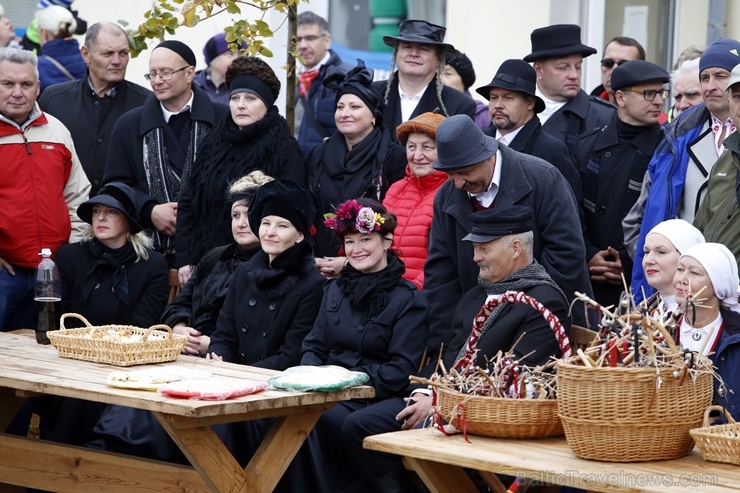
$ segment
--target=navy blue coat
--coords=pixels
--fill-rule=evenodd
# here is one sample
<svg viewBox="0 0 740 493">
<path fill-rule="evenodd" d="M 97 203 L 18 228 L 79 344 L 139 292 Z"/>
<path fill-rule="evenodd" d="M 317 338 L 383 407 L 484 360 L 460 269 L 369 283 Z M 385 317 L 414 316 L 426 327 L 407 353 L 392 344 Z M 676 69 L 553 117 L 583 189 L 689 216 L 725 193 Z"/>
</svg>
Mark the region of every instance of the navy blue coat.
<svg viewBox="0 0 740 493">
<path fill-rule="evenodd" d="M 68 39 L 57 39 L 46 42 L 41 50 L 38 61 L 38 65 L 40 85 L 40 91 L 43 92 L 48 87 L 52 85 L 73 80 L 57 68 L 57 66 L 46 57 L 51 57 L 65 68 L 76 81 L 80 79 L 86 74 L 87 66 L 81 56 L 79 42 L 75 39 L 72 38 Z"/>
<path fill-rule="evenodd" d="M 723 393 L 718 392 L 716 397 L 717 403 L 729 411 L 736 421 L 740 421 L 740 314 L 725 309 L 721 309 L 724 324 L 723 329 L 716 352 L 712 359 L 719 375 L 727 388 Z M 715 390 L 719 390 L 718 380 L 714 379 Z"/>
<path fill-rule="evenodd" d="M 388 303 L 384 310 L 363 325 L 362 320 L 363 315 L 352 308 L 348 299 L 334 281 L 326 284 L 320 311 L 313 328 L 304 341 L 302 352 L 301 365 L 337 365 L 348 369 L 367 373 L 370 377 L 367 384 L 374 387 L 377 400 L 401 395 L 408 384 L 408 377 L 417 371 L 423 354 L 428 331 L 429 304 L 423 294 L 419 292 L 413 284 L 400 278 L 395 286 L 388 292 Z"/>
<path fill-rule="evenodd" d="M 542 126 L 543 130 L 565 143 L 569 150 L 574 153 L 579 135 L 583 133 L 603 126 L 611 120 L 616 113 L 616 107 L 596 96 L 590 96 L 581 89 L 577 96 L 569 101 L 549 118 Z"/>
</svg>

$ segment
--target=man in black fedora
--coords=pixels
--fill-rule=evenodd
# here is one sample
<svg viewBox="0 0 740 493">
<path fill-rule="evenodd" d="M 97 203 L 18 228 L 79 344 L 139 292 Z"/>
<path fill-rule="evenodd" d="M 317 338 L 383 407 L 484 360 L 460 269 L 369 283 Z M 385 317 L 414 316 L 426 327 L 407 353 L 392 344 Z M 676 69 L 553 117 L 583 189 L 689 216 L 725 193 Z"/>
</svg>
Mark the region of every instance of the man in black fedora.
<svg viewBox="0 0 740 493">
<path fill-rule="evenodd" d="M 421 20 L 407 20 L 400 23 L 398 36 L 383 36 L 385 44 L 394 48 L 391 65 L 391 76 L 389 80 L 374 83 L 373 88 L 384 102 L 383 119 L 395 139 L 397 125 L 426 112 L 438 111 L 446 116 L 464 114 L 473 119 L 475 114 L 475 104 L 473 100 L 456 90 L 444 85 L 441 79 L 444 57 L 454 53 L 454 46 L 444 42 L 446 28 Z"/>
<path fill-rule="evenodd" d="M 622 221 L 640 196 L 643 179 L 648 164 L 662 136 L 659 120 L 668 91 L 663 85 L 670 81 L 670 76 L 664 69 L 653 63 L 641 60 L 633 60 L 622 64 L 611 73 L 611 83 L 617 107 L 617 117 L 603 127 L 583 134 L 579 139 L 576 155 L 582 182 L 586 253 L 595 299 L 604 306 L 618 304 L 623 288 L 622 274 L 629 286 L 633 264 L 624 244 Z"/>
<path fill-rule="evenodd" d="M 581 202 L 581 185 L 578 170 L 571 160 L 570 152 L 563 142 L 543 131 L 537 114 L 544 110 L 546 104 L 536 93 L 536 73 L 528 63 L 520 59 L 511 59 L 503 62 L 490 83 L 475 90 L 488 101 L 489 111 L 493 125 L 482 132 L 487 135 L 493 137 L 513 150 L 541 158 L 556 167 L 563 175 L 576 195 L 577 203 Z"/>
<path fill-rule="evenodd" d="M 613 117 L 615 110 L 613 106 L 596 96 L 590 96 L 581 89 L 582 62 L 584 58 L 596 53 L 595 49 L 581 43 L 579 25 L 561 24 L 536 29 L 531 33 L 532 53 L 524 57 L 525 62 L 532 62 L 537 75 L 537 83 L 538 95 L 545 101 L 545 109 L 538 115 L 544 130 L 565 143 L 569 150 L 574 150 L 579 134 L 604 125 Z"/>
<path fill-rule="evenodd" d="M 433 217 L 429 240 L 429 252 L 425 267 L 424 291 L 429 300 L 431 309 L 431 323 L 428 350 L 438 349 L 441 342 L 445 340 L 455 305 L 462 295 L 477 284 L 478 269 L 473 260 L 473 248 L 470 243 L 461 241 L 471 230 L 470 215 L 475 211 L 517 205 L 527 206 L 534 211 L 534 256 L 571 300 L 575 291 L 590 293 L 591 288 L 586 267 L 585 251 L 577 206 L 573 193 L 562 174 L 554 167 L 541 159 L 517 152 L 487 136 L 469 119 L 461 115 L 449 117 L 437 129 L 437 146 L 438 158 L 432 167 L 447 173 L 449 181 L 438 190 L 434 200 Z"/>
</svg>

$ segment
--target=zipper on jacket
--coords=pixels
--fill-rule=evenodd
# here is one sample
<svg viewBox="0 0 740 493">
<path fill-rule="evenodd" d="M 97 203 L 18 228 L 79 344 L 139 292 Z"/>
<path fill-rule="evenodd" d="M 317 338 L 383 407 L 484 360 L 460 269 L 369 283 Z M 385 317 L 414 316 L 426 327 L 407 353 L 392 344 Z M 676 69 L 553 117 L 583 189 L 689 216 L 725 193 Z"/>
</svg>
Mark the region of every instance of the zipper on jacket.
<svg viewBox="0 0 740 493">
<path fill-rule="evenodd" d="M 30 155 L 32 154 L 31 150 L 30 145 L 25 134 L 26 133 L 21 132 L 23 137 L 26 149 L 28 154 Z"/>
</svg>

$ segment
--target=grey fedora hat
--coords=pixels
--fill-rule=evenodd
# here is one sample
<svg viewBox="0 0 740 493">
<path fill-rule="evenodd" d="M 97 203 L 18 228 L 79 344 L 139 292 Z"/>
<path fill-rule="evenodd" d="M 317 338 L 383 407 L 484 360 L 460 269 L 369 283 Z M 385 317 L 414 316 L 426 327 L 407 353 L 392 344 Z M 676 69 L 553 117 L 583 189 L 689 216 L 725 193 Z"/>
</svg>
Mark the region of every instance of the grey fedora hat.
<svg viewBox="0 0 740 493">
<path fill-rule="evenodd" d="M 495 138 L 486 136 L 470 117 L 466 115 L 455 115 L 446 119 L 438 126 L 436 135 L 437 151 L 437 159 L 433 164 L 434 169 L 444 171 L 458 170 L 481 162 L 493 156 L 498 151 L 498 142 Z"/>
</svg>

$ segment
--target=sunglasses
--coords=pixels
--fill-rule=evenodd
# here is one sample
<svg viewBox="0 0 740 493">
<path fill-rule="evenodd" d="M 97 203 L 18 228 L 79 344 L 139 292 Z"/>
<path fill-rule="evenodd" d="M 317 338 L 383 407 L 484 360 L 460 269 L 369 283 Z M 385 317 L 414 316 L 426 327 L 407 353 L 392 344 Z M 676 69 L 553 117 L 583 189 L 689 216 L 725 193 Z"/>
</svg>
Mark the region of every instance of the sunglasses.
<svg viewBox="0 0 740 493">
<path fill-rule="evenodd" d="M 610 58 L 606 58 L 601 60 L 601 66 L 607 69 L 610 69 L 616 65 L 617 66 L 618 66 L 625 63 L 631 60 L 615 60 Z"/>
</svg>

